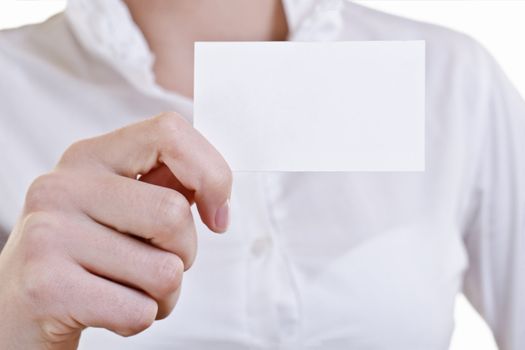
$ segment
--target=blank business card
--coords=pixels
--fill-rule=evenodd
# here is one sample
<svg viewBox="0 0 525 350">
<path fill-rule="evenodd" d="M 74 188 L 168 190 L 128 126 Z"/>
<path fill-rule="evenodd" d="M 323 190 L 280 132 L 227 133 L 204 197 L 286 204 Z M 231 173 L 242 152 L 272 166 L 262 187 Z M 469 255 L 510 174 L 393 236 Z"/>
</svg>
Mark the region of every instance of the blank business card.
<svg viewBox="0 0 525 350">
<path fill-rule="evenodd" d="M 425 41 L 365 41 L 361 42 L 200 42 L 195 44 L 194 126 L 220 151 L 233 171 L 425 171 Z"/>
</svg>

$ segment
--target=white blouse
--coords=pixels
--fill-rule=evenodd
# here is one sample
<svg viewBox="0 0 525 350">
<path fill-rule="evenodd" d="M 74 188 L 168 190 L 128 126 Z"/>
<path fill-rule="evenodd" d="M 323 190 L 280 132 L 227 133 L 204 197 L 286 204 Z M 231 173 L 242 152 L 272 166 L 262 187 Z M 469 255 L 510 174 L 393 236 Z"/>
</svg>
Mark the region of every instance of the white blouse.
<svg viewBox="0 0 525 350">
<path fill-rule="evenodd" d="M 214 235 L 198 222 L 200 248 L 196 263 L 184 276 L 182 296 L 172 315 L 136 337 L 122 338 L 105 330 L 89 329 L 83 333 L 80 349 L 334 349 L 447 350 L 453 328 L 454 296 L 463 291 L 492 328 L 501 350 L 525 350 L 525 104 L 490 56 L 470 38 L 443 28 L 381 13 L 344 0 L 286 0 L 285 7 L 291 31 L 290 40 L 316 41 L 343 40 L 427 40 L 427 169 L 425 173 L 239 173 L 234 175 L 231 227 L 226 235 Z M 51 169 L 65 148 L 75 140 L 100 134 L 163 111 L 175 110 L 192 120 L 192 101 L 156 86 L 152 69 L 153 58 L 139 29 L 135 26 L 125 6 L 118 0 L 70 0 L 67 10 L 44 23 L 0 32 L 0 225 L 8 233 L 20 212 L 27 187 L 36 176 Z"/>
</svg>

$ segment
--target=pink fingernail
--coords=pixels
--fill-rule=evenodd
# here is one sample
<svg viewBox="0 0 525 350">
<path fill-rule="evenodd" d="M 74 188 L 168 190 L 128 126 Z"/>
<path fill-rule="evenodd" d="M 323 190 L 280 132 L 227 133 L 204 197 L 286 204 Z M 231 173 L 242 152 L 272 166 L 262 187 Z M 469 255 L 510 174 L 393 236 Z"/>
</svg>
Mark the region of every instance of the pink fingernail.
<svg viewBox="0 0 525 350">
<path fill-rule="evenodd" d="M 229 222 L 229 209 L 230 205 L 229 204 L 229 200 L 228 200 L 222 204 L 217 211 L 215 217 L 215 223 L 216 229 L 222 232 L 226 230 L 228 228 Z"/>
</svg>

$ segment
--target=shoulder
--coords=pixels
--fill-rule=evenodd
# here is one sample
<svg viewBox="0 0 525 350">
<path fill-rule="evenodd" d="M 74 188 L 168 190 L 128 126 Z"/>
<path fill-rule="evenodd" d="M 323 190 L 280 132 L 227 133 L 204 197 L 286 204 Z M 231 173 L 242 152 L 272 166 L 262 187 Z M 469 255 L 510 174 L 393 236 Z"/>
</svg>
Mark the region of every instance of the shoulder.
<svg viewBox="0 0 525 350">
<path fill-rule="evenodd" d="M 484 72 L 493 67 L 494 61 L 492 57 L 480 43 L 471 37 L 463 33 L 437 25 L 414 20 L 382 12 L 348 1 L 344 1 L 341 9 L 342 23 L 342 35 L 348 40 L 422 40 L 426 41 L 427 65 L 427 73 L 433 74 L 434 71 L 439 71 L 446 69 L 451 72 L 464 74 L 479 78 L 480 70 Z"/>
<path fill-rule="evenodd" d="M 24 26 L 17 28 L 0 31 L 0 71 L 7 74 L 17 81 L 23 81 L 25 77 L 35 84 L 51 75 L 78 74 L 83 71 L 90 58 L 86 56 L 83 49 L 72 32 L 69 24 L 64 13 L 60 13 L 43 22 Z"/>
<path fill-rule="evenodd" d="M 475 39 L 463 33 L 437 25 L 414 20 L 378 11 L 349 1 L 343 1 L 340 11 L 341 21 L 341 36 L 345 40 L 424 40 L 426 45 L 426 63 L 427 103 L 430 112 L 440 111 L 440 118 L 453 115 L 445 110 L 454 110 L 461 113 L 461 119 L 465 121 L 470 116 L 474 118 L 481 118 L 480 114 L 488 109 L 492 97 L 500 90 L 504 90 L 501 82 L 506 80 L 501 69 L 490 53 Z"/>
<path fill-rule="evenodd" d="M 0 30 L 0 59 L 2 63 L 6 63 L 12 60 L 19 60 L 33 55 L 41 38 L 45 37 L 50 38 L 52 34 L 56 35 L 57 33 L 51 33 L 50 30 L 57 21 L 57 16 L 41 23 L 31 24 L 15 28 Z"/>
<path fill-rule="evenodd" d="M 341 29 L 340 36 L 342 40 L 424 40 L 426 44 L 426 110 L 428 130 L 428 144 L 432 146 L 430 154 L 440 154 L 446 151 L 450 160 L 459 152 L 463 152 L 462 164 L 473 169 L 478 158 L 483 156 L 480 151 L 488 135 L 502 139 L 502 125 L 510 123 L 514 125 L 523 124 L 525 105 L 517 92 L 493 57 L 478 41 L 463 33 L 437 25 L 396 16 L 365 7 L 349 1 L 343 1 L 339 12 Z M 523 130 L 522 126 L 515 129 Z"/>
</svg>

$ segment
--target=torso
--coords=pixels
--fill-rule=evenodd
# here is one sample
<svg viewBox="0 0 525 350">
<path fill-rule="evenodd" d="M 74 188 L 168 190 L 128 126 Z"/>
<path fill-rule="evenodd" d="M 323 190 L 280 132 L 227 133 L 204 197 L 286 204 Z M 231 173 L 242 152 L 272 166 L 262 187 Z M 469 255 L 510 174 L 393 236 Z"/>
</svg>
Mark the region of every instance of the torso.
<svg viewBox="0 0 525 350">
<path fill-rule="evenodd" d="M 193 268 L 185 273 L 182 295 L 173 315 L 136 337 L 124 339 L 103 330 L 89 329 L 83 335 L 80 348 L 143 349 L 203 348 L 224 349 L 413 349 L 446 350 L 453 326 L 453 307 L 456 294 L 461 290 L 463 272 L 467 261 L 461 236 L 464 192 L 470 175 L 470 165 L 466 158 L 464 106 L 448 99 L 441 91 L 448 87 L 441 83 L 440 68 L 447 62 L 430 33 L 427 117 L 427 169 L 425 173 L 243 173 L 235 174 L 232 200 L 232 226 L 224 236 L 213 235 L 197 220 L 200 249 Z M 33 72 L 9 71 L 0 85 L 2 92 L 2 136 L 9 152 L 1 161 L 18 176 L 5 174 L 0 177 L 1 190 L 10 205 L 2 207 L 0 221 L 5 228 L 12 225 L 23 202 L 23 193 L 33 178 L 51 169 L 63 150 L 75 140 L 103 133 L 165 110 L 176 110 L 191 120 L 191 102 L 178 98 L 165 99 L 145 94 L 108 67 L 86 58 L 70 35 L 64 19 L 60 17 L 42 27 L 48 33 L 60 32 L 65 53 L 55 52 L 52 45 L 46 49 L 51 57 L 39 57 L 41 68 Z M 328 14 L 319 24 L 298 34 L 297 39 L 311 36 L 311 40 L 365 40 L 399 35 L 400 39 L 421 38 L 421 28 L 404 23 L 409 29 L 398 33 L 380 32 L 357 26 L 338 30 L 322 24 L 337 21 Z M 45 42 L 44 37 L 29 31 L 20 38 L 29 47 L 28 54 L 0 52 L 0 63 L 16 69 L 21 59 L 33 60 L 31 50 L 41 50 L 30 38 Z M 64 65 L 62 59 L 72 59 Z"/>
</svg>

